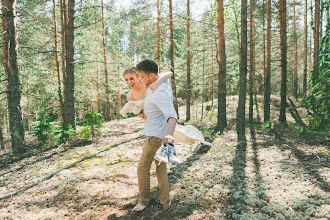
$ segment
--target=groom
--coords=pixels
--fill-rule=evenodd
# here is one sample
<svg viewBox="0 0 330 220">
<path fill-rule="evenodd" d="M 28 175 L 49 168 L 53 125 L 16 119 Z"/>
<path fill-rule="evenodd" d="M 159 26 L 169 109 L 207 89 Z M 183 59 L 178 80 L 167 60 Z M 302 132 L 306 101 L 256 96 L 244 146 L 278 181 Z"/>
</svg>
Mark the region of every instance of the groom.
<svg viewBox="0 0 330 220">
<path fill-rule="evenodd" d="M 149 202 L 150 192 L 150 168 L 157 150 L 161 147 L 162 143 L 167 144 L 175 143 L 173 137 L 177 119 L 177 114 L 173 106 L 173 95 L 171 87 L 167 80 L 159 85 L 157 89 L 153 92 L 149 89 L 146 96 L 144 106 L 144 113 L 147 118 L 143 131 L 146 137 L 142 154 L 139 161 L 137 170 L 139 191 L 139 200 L 137 205 L 131 210 L 136 211 L 141 211 L 145 209 Z M 156 173 L 158 181 L 160 193 L 160 202 L 165 210 L 170 206 L 169 196 L 169 183 L 166 164 L 161 162 L 160 166 L 156 165 Z M 158 72 L 158 66 L 156 62 L 152 60 L 146 59 L 139 63 L 136 68 L 142 81 L 148 86 L 159 78 Z"/>
</svg>

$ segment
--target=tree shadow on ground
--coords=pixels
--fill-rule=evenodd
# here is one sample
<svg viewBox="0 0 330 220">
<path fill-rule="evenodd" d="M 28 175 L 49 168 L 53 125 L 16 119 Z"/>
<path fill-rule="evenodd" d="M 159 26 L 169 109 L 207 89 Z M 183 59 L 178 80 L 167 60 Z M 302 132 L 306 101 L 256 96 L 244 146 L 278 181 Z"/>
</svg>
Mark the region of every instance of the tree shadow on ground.
<svg viewBox="0 0 330 220">
<path fill-rule="evenodd" d="M 151 189 L 151 198 L 148 206 L 143 212 L 137 213 L 130 211 L 135 205 L 138 201 L 137 199 L 135 204 L 130 203 L 121 208 L 121 210 L 125 210 L 129 212 L 126 215 L 118 217 L 114 213 L 107 217 L 109 220 L 116 219 L 157 219 L 161 220 L 166 219 L 171 219 L 184 218 L 190 215 L 197 209 L 202 209 L 201 205 L 196 203 L 192 204 L 190 203 L 178 204 L 181 202 L 173 198 L 170 208 L 167 210 L 163 210 L 158 200 L 159 191 L 158 186 Z M 205 154 L 210 150 L 210 146 L 202 144 L 197 151 L 186 160 L 186 161 L 171 168 L 171 172 L 169 174 L 170 185 L 175 185 L 182 177 L 184 172 Z"/>
<path fill-rule="evenodd" d="M 241 215 L 248 209 L 247 198 L 247 188 L 245 171 L 246 165 L 246 149 L 247 145 L 246 142 L 245 137 L 240 137 L 236 149 L 235 156 L 233 160 L 233 172 L 232 176 L 229 180 L 230 186 L 230 191 L 228 194 L 228 201 L 227 206 L 225 209 L 226 214 L 226 218 L 231 219 L 237 219 L 237 216 Z"/>
<path fill-rule="evenodd" d="M 8 199 L 23 193 L 28 190 L 39 185 L 44 182 L 48 180 L 57 175 L 63 171 L 74 167 L 81 163 L 82 162 L 87 160 L 92 159 L 96 157 L 100 154 L 107 151 L 111 150 L 111 149 L 126 143 L 126 141 L 123 141 L 123 142 L 109 146 L 109 147 L 104 148 L 100 151 L 91 155 L 81 158 L 80 160 L 70 164 L 61 169 L 59 169 L 45 176 L 45 177 L 38 181 L 12 193 L 7 194 L 0 197 L 0 200 Z M 137 137 L 130 140 L 133 140 L 138 139 L 142 137 L 143 136 L 139 136 Z"/>
<path fill-rule="evenodd" d="M 32 152 L 22 155 L 17 158 L 13 158 L 13 157 L 7 154 L 7 155 L 0 159 L 0 169 L 4 169 L 16 162 L 18 162 L 24 159 L 33 157 L 34 156 L 42 154 L 46 154 L 48 152 L 57 148 L 62 150 L 55 151 L 48 155 L 43 157 L 41 157 L 36 160 L 30 161 L 32 162 L 25 163 L 21 166 L 15 169 L 2 174 L 3 175 L 5 175 L 9 173 L 14 173 L 23 169 L 24 167 L 49 159 L 58 154 L 64 153 L 74 148 L 86 146 L 91 144 L 93 142 L 89 140 L 81 140 L 77 142 L 72 144 L 71 144 L 67 147 L 63 147 L 56 145 L 47 148 L 41 149 L 36 153 L 36 152 L 32 153 Z"/>
</svg>

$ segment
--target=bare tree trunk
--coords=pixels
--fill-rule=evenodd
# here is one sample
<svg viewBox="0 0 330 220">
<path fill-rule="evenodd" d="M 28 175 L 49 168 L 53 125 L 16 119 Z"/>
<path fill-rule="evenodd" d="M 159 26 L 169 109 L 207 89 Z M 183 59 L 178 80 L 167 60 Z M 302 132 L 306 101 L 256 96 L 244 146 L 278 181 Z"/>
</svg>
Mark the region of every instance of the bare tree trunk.
<svg viewBox="0 0 330 220">
<path fill-rule="evenodd" d="M 202 70 L 202 85 L 201 100 L 202 109 L 201 114 L 201 122 L 203 118 L 204 106 L 204 98 L 203 100 L 204 96 L 205 88 L 204 89 L 205 85 L 205 57 L 203 57 Z"/>
<path fill-rule="evenodd" d="M 307 21 L 307 10 L 308 12 L 307 5 L 307 0 L 305 0 L 305 6 L 304 23 L 304 54 L 303 75 L 303 95 L 305 95 L 307 91 L 307 55 L 308 57 L 307 48 L 307 36 L 308 32 Z"/>
<path fill-rule="evenodd" d="M 239 99 L 237 111 L 237 131 L 238 141 L 240 142 L 244 142 L 246 141 L 245 132 L 245 115 L 246 93 L 246 89 L 247 67 L 247 0 L 241 0 L 241 51 L 240 68 L 239 89 Z"/>
<path fill-rule="evenodd" d="M 271 0 L 268 0 L 267 9 L 267 52 L 267 64 L 265 77 L 264 82 L 264 122 L 270 121 L 270 98 L 271 78 Z"/>
<path fill-rule="evenodd" d="M 211 59 L 211 92 L 212 102 L 211 107 L 213 107 L 214 101 L 214 59 L 213 61 L 214 57 L 214 45 L 215 44 L 211 43 L 212 47 L 210 48 L 212 48 Z"/>
<path fill-rule="evenodd" d="M 219 50 L 218 59 L 219 72 L 218 75 L 218 109 L 217 126 L 217 130 L 221 130 L 222 131 L 227 126 L 226 113 L 226 60 L 225 45 L 224 24 L 224 7 L 223 0 L 217 0 L 217 4 L 218 32 L 218 52 Z"/>
<path fill-rule="evenodd" d="M 190 111 L 191 93 L 191 87 L 192 89 L 191 83 L 190 64 L 190 58 L 191 60 L 190 53 L 190 49 L 191 51 L 190 44 L 190 0 L 187 0 L 187 80 L 186 101 L 186 121 L 189 121 L 191 117 L 190 116 Z"/>
<path fill-rule="evenodd" d="M 18 53 L 18 49 L 19 47 L 18 42 L 17 23 L 16 4 L 16 0 L 1 0 L 2 8 L 2 18 L 4 50 L 4 64 L 5 72 L 8 77 L 8 100 L 9 118 L 9 122 L 11 137 L 12 147 L 12 151 L 15 155 L 24 153 L 26 151 L 25 147 L 24 130 L 22 117 L 21 102 L 21 86 L 19 74 Z"/>
<path fill-rule="evenodd" d="M 96 85 L 97 101 L 97 110 L 99 114 L 101 109 L 100 103 L 99 92 L 99 76 L 98 67 L 98 63 L 97 65 L 96 80 Z"/>
<path fill-rule="evenodd" d="M 61 58 L 62 66 L 62 72 L 63 78 L 66 73 L 66 48 L 67 30 L 67 20 L 66 9 L 66 5 L 65 1 L 67 0 L 60 0 L 60 7 L 61 25 L 61 36 L 62 40 L 61 44 L 62 48 L 62 54 Z M 64 107 L 64 103 L 62 103 L 62 110 Z M 63 110 L 62 114 L 63 120 L 64 120 Z"/>
<path fill-rule="evenodd" d="M 287 78 L 287 49 L 286 28 L 286 0 L 279 0 L 279 9 L 280 29 L 280 36 L 281 56 L 281 91 L 280 93 L 281 97 L 280 112 L 279 121 L 283 123 L 286 123 L 286 96 L 287 88 L 286 84 Z"/>
<path fill-rule="evenodd" d="M 109 84 L 109 80 L 107 64 L 107 55 L 105 37 L 105 30 L 104 13 L 103 0 L 101 2 L 102 26 L 102 43 L 103 47 L 104 63 L 105 84 L 106 94 L 106 98 L 105 117 L 108 122 L 109 121 L 111 120 L 111 116 L 110 95 Z"/>
<path fill-rule="evenodd" d="M 58 48 L 57 33 L 57 29 L 56 12 L 56 5 L 55 0 L 53 0 L 53 8 L 54 26 L 54 39 L 55 51 L 54 55 L 55 59 L 57 74 L 58 87 L 59 105 L 60 107 L 59 110 L 61 116 L 63 113 L 63 101 L 61 87 L 60 67 L 59 63 L 58 52 Z"/>
<path fill-rule="evenodd" d="M 121 80 L 120 71 L 120 55 L 119 53 L 117 59 L 118 57 L 117 70 L 117 119 L 120 120 L 121 118 L 120 110 L 121 108 L 121 93 L 120 86 L 121 88 L 120 84 Z"/>
<path fill-rule="evenodd" d="M 309 40 L 309 54 L 310 52 L 309 57 L 309 72 L 313 71 L 312 70 L 312 58 L 313 54 L 312 49 L 312 39 L 313 35 L 312 30 L 314 30 L 314 26 L 312 25 L 316 25 L 312 23 L 314 22 L 312 18 L 313 16 L 313 6 L 312 2 L 314 1 L 310 1 L 311 18 L 311 28 Z M 312 84 L 309 84 L 309 89 L 313 88 L 312 87 Z"/>
<path fill-rule="evenodd" d="M 66 51 L 66 72 L 63 77 L 64 91 L 64 106 L 63 110 L 64 118 L 64 129 L 68 129 L 70 124 L 74 130 L 76 128 L 75 119 L 75 109 L 74 86 L 74 22 L 75 4 L 75 0 L 68 0 L 68 23 L 67 28 Z"/>
<path fill-rule="evenodd" d="M 265 31 L 265 0 L 263 0 L 262 7 L 263 7 L 262 11 L 263 15 L 263 27 L 262 31 L 263 37 L 263 78 L 262 82 L 263 80 L 262 86 L 264 86 L 265 82 L 266 66 L 266 42 L 265 38 L 266 40 Z M 264 88 L 261 90 L 264 91 Z"/>
<path fill-rule="evenodd" d="M 1 122 L 0 123 L 0 142 L 1 150 L 4 150 L 5 148 L 4 142 L 2 129 Z"/>
<path fill-rule="evenodd" d="M 320 24 L 320 0 L 315 0 L 315 19 L 314 26 L 315 24 L 314 33 L 314 53 L 313 72 L 313 81 L 315 85 L 315 81 L 318 79 L 319 73 L 319 63 L 318 65 L 319 59 L 319 50 Z"/>
<path fill-rule="evenodd" d="M 177 100 L 176 89 L 175 71 L 174 64 L 174 51 L 175 47 L 174 40 L 174 28 L 173 21 L 172 4 L 172 0 L 169 0 L 169 9 L 170 27 L 170 49 L 170 57 L 171 71 L 173 72 L 173 76 L 171 78 L 171 85 L 174 97 L 173 104 L 178 116 L 178 120 L 179 119 L 178 102 Z"/>
<path fill-rule="evenodd" d="M 253 18 L 254 20 L 253 14 L 254 16 L 253 0 L 250 0 L 250 66 L 249 85 L 249 123 L 252 124 L 253 124 L 253 106 L 254 102 L 253 98 L 254 86 L 254 76 L 253 78 L 254 72 L 254 32 L 253 30 L 254 22 Z"/>
<path fill-rule="evenodd" d="M 297 56 L 297 41 L 296 24 L 296 13 L 295 9 L 296 7 L 295 0 L 293 2 L 293 30 L 294 28 L 293 33 L 294 31 L 293 36 L 293 45 L 294 47 L 293 62 L 294 67 L 293 72 L 293 95 L 296 100 L 298 97 L 298 78 L 297 61 L 298 63 Z"/>
<path fill-rule="evenodd" d="M 161 16 L 161 4 L 163 3 L 159 2 L 162 0 L 157 0 L 157 15 L 158 13 L 157 20 L 157 61 L 159 69 L 160 70 L 161 66 L 160 68 L 161 60 L 161 52 L 160 48 L 161 32 L 160 24 Z"/>
</svg>

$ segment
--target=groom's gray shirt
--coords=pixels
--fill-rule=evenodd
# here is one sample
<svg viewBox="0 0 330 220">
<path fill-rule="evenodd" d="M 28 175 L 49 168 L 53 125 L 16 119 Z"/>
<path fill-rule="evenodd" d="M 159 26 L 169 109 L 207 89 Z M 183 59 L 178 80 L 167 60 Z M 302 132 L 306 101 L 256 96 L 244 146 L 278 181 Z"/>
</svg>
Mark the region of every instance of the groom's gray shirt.
<svg viewBox="0 0 330 220">
<path fill-rule="evenodd" d="M 177 119 L 177 114 L 173 106 L 173 93 L 170 85 L 167 80 L 159 85 L 157 89 L 153 92 L 149 89 L 146 96 L 144 104 L 144 111 L 147 117 L 147 119 L 143 131 L 145 136 L 152 136 L 157 137 L 163 139 L 167 132 L 168 128 L 168 124 L 167 122 L 170 117 Z"/>
</svg>

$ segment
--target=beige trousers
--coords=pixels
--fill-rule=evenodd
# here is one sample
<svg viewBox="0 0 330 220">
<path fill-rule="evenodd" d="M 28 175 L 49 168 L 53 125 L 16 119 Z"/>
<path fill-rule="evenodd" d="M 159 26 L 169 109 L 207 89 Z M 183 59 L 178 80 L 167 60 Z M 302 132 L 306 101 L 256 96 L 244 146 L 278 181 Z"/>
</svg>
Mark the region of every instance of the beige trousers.
<svg viewBox="0 0 330 220">
<path fill-rule="evenodd" d="M 139 196 L 139 203 L 143 205 L 148 205 L 150 196 L 150 169 L 151 165 L 154 160 L 155 153 L 159 149 L 162 144 L 162 139 L 155 137 L 147 136 L 144 144 L 143 151 L 138 164 L 137 172 L 138 176 Z M 169 204 L 169 184 L 166 163 L 161 163 L 158 167 L 158 161 L 155 161 L 156 165 L 156 174 L 159 186 L 160 202 L 163 206 L 163 208 L 167 208 Z"/>
</svg>

